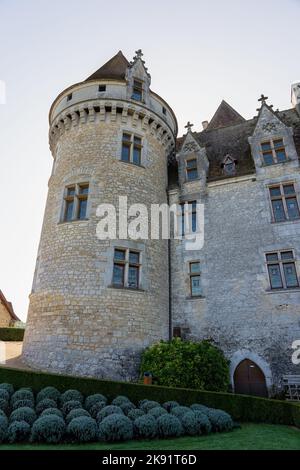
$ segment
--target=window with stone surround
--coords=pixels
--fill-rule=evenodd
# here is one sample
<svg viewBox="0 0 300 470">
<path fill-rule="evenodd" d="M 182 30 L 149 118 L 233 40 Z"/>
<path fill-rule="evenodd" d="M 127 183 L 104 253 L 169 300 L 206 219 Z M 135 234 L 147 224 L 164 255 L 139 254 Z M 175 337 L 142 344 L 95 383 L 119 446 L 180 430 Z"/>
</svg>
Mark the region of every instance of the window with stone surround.
<svg viewBox="0 0 300 470">
<path fill-rule="evenodd" d="M 271 290 L 282 289 L 288 289 L 295 288 L 299 287 L 299 282 L 296 269 L 295 263 L 295 259 L 293 250 L 286 250 L 282 251 L 266 253 L 266 260 L 270 283 Z"/>
<path fill-rule="evenodd" d="M 276 222 L 281 222 L 291 220 L 299 219 L 300 215 L 296 192 L 295 188 L 293 183 L 284 183 L 270 186 L 269 191 L 272 209 L 273 221 Z"/>
<path fill-rule="evenodd" d="M 143 97 L 143 82 L 140 80 L 136 79 L 135 78 L 133 82 L 133 86 L 132 99 L 133 99 L 137 101 L 142 101 Z"/>
<path fill-rule="evenodd" d="M 223 162 L 221 166 L 223 168 L 223 172 L 225 175 L 232 176 L 236 174 L 236 160 L 231 157 L 230 155 L 226 155 Z"/>
<path fill-rule="evenodd" d="M 121 160 L 125 162 L 132 163 L 137 165 L 141 165 L 142 142 L 141 137 L 130 133 L 124 132 L 122 139 L 122 145 Z"/>
<path fill-rule="evenodd" d="M 140 281 L 140 271 L 141 267 L 140 260 L 140 253 L 136 251 L 128 249 L 116 248 L 114 251 L 114 257 L 113 274 L 112 285 L 115 287 L 125 287 L 133 289 L 139 289 Z"/>
<path fill-rule="evenodd" d="M 199 297 L 202 295 L 201 286 L 200 261 L 194 261 L 189 263 L 189 267 L 190 287 L 190 293 L 191 297 Z"/>
<path fill-rule="evenodd" d="M 262 142 L 261 145 L 262 156 L 264 165 L 268 166 L 277 163 L 281 163 L 286 161 L 287 159 L 284 143 L 282 138 L 277 139 L 271 139 L 267 141 Z"/>
<path fill-rule="evenodd" d="M 191 159 L 187 159 L 185 163 L 186 165 L 186 177 L 187 181 L 192 181 L 198 178 L 198 172 L 197 163 L 197 159 L 195 158 Z"/>
<path fill-rule="evenodd" d="M 87 206 L 89 191 L 89 183 L 79 183 L 77 184 L 70 185 L 65 188 L 64 195 L 63 209 L 62 214 L 63 214 L 62 219 L 63 222 L 68 222 L 76 220 L 85 220 L 87 217 Z"/>
<path fill-rule="evenodd" d="M 182 235 L 191 233 L 195 233 L 197 230 L 197 201 L 187 201 L 184 203 L 180 204 L 181 208 L 181 233 Z M 187 218 L 188 220 L 188 227 L 186 226 L 187 224 Z"/>
</svg>

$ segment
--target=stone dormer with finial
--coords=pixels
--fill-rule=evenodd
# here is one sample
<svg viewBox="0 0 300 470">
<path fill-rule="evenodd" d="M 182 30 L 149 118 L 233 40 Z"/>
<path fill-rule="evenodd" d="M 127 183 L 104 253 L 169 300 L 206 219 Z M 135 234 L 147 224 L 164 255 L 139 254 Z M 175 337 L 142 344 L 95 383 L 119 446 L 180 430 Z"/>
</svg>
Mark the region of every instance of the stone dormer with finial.
<svg viewBox="0 0 300 470">
<path fill-rule="evenodd" d="M 150 92 L 151 76 L 145 66 L 145 61 L 142 59 L 143 55 L 141 48 L 134 53 L 136 54 L 133 59 L 128 66 L 126 71 L 127 91 L 127 97 L 129 100 L 133 100 L 149 105 L 150 101 Z"/>
</svg>

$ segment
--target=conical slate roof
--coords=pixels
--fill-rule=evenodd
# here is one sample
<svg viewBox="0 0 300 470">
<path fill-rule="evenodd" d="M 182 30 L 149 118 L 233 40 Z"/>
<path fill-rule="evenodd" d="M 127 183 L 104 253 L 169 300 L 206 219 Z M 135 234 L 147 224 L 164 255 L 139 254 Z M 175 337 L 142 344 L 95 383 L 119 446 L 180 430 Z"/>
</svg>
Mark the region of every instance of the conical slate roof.
<svg viewBox="0 0 300 470">
<path fill-rule="evenodd" d="M 126 70 L 129 64 L 126 58 L 120 50 L 119 52 L 95 72 L 84 81 L 103 79 L 125 79 Z"/>
<path fill-rule="evenodd" d="M 222 101 L 210 122 L 207 128 L 209 130 L 236 124 L 239 124 L 245 122 L 245 119 L 236 111 L 224 100 Z"/>
</svg>

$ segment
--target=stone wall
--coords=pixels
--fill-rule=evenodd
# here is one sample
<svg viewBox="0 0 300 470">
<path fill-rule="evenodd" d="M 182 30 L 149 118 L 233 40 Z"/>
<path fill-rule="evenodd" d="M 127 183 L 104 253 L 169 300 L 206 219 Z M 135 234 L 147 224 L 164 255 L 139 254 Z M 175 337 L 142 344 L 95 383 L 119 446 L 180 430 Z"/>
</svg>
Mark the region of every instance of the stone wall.
<svg viewBox="0 0 300 470">
<path fill-rule="evenodd" d="M 11 324 L 11 317 L 7 310 L 5 306 L 0 302 L 0 327 L 9 327 Z"/>
</svg>

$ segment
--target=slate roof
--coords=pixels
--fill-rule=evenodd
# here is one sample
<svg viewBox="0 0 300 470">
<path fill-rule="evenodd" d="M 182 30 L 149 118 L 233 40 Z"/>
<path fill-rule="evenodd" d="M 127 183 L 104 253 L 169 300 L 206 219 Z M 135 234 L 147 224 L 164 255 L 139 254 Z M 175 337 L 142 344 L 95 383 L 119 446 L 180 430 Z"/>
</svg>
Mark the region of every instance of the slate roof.
<svg viewBox="0 0 300 470">
<path fill-rule="evenodd" d="M 245 122 L 245 119 L 235 110 L 223 99 L 211 120 L 208 125 L 207 130 L 215 129 L 221 127 L 237 124 Z"/>
<path fill-rule="evenodd" d="M 99 79 L 119 79 L 124 80 L 125 78 L 126 70 L 129 64 L 128 60 L 126 58 L 120 50 L 119 52 L 95 72 L 84 81 L 87 81 Z"/>
<path fill-rule="evenodd" d="M 2 291 L 0 289 L 0 301 L 5 307 L 8 312 L 13 320 L 17 321 L 21 321 L 20 320 L 15 313 L 11 302 L 7 301 Z"/>
</svg>

